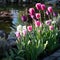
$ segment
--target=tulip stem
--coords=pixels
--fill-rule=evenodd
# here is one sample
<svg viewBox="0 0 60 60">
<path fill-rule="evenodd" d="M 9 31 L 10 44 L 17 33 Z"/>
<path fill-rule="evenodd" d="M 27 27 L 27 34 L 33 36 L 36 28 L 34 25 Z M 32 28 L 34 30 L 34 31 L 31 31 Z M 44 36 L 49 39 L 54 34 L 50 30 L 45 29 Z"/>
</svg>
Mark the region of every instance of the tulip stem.
<svg viewBox="0 0 60 60">
<path fill-rule="evenodd" d="M 51 12 L 51 18 L 53 22 L 53 16 Z"/>
<path fill-rule="evenodd" d="M 49 20 L 50 19 L 50 15 L 48 15 Z"/>
<path fill-rule="evenodd" d="M 41 13 L 40 9 L 39 12 L 40 13 Z M 40 16 L 40 20 L 41 22 L 41 18 Z"/>
<path fill-rule="evenodd" d="M 45 14 L 45 10 L 44 13 L 44 18 L 46 21 Z"/>
</svg>

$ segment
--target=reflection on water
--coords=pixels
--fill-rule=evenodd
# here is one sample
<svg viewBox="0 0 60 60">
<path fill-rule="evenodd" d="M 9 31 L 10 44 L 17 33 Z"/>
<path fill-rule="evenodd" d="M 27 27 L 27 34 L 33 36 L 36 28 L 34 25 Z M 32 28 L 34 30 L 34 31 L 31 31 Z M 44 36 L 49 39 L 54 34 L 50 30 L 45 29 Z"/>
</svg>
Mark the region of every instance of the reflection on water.
<svg viewBox="0 0 60 60">
<path fill-rule="evenodd" d="M 18 20 L 18 10 L 11 9 L 10 11 L 9 9 L 11 16 L 12 14 L 12 19 L 11 17 L 7 18 L 9 17 L 3 17 L 5 16 L 1 17 L 0 15 L 0 30 L 3 30 L 8 33 L 12 31 L 13 28 L 14 30 L 14 27 Z"/>
<path fill-rule="evenodd" d="M 13 16 L 13 22 L 11 23 L 16 24 L 18 20 L 18 10 L 15 10 L 13 9 L 12 8 L 11 13 Z"/>
</svg>

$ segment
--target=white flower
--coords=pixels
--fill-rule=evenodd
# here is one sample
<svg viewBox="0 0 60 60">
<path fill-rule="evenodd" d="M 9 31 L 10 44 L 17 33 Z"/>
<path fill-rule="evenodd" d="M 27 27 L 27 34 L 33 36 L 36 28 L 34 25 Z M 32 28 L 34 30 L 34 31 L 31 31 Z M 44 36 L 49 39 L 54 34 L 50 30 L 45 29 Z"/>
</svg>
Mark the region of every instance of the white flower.
<svg viewBox="0 0 60 60">
<path fill-rule="evenodd" d="M 23 30 L 26 31 L 27 31 L 26 26 L 18 25 L 17 27 L 17 31 L 20 32 L 21 37 L 23 34 Z"/>
<path fill-rule="evenodd" d="M 22 25 L 18 25 L 17 27 L 17 31 L 21 33 L 19 34 L 22 35 Z"/>
<path fill-rule="evenodd" d="M 17 31 L 20 32 L 21 29 L 22 31 L 22 25 L 18 25 L 17 27 Z"/>
<path fill-rule="evenodd" d="M 46 25 L 51 25 L 51 21 L 53 20 L 48 20 L 46 21 L 45 22 Z"/>
<path fill-rule="evenodd" d="M 23 30 L 26 30 L 26 26 L 23 26 Z"/>
</svg>

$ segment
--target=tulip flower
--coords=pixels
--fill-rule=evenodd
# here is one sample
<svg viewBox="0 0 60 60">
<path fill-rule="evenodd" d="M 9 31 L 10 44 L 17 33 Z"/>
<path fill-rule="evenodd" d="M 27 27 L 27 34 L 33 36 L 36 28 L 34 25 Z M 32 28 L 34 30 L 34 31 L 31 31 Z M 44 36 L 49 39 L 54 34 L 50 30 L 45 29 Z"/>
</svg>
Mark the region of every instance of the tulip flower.
<svg viewBox="0 0 60 60">
<path fill-rule="evenodd" d="M 26 36 L 27 32 L 27 30 L 23 30 L 22 32 L 23 36 Z"/>
<path fill-rule="evenodd" d="M 36 13 L 35 15 L 37 20 L 38 19 L 42 16 L 41 15 L 40 13 Z"/>
<path fill-rule="evenodd" d="M 20 38 L 20 32 L 16 31 L 18 32 L 15 33 L 17 38 Z"/>
<path fill-rule="evenodd" d="M 29 11 L 30 15 L 34 15 L 35 13 L 35 9 L 33 8 L 29 8 Z"/>
<path fill-rule="evenodd" d="M 47 25 L 51 25 L 52 20 L 49 20 L 45 21 L 45 24 Z"/>
<path fill-rule="evenodd" d="M 53 11 L 52 7 L 48 7 L 48 10 L 51 14 Z"/>
<path fill-rule="evenodd" d="M 54 26 L 52 24 L 50 27 L 49 25 L 49 30 L 54 30 Z"/>
<path fill-rule="evenodd" d="M 24 23 L 27 19 L 27 17 L 26 16 L 22 16 L 21 19 Z"/>
<path fill-rule="evenodd" d="M 21 33 L 22 29 L 22 25 L 18 25 L 17 27 L 17 31 Z"/>
<path fill-rule="evenodd" d="M 22 30 L 26 30 L 26 26 L 24 25 L 22 28 Z"/>
<path fill-rule="evenodd" d="M 43 10 L 43 12 L 46 8 L 45 4 L 41 4 L 41 10 Z"/>
<path fill-rule="evenodd" d="M 40 26 L 41 28 L 42 24 L 40 21 L 35 21 L 35 26 L 38 27 Z"/>
<path fill-rule="evenodd" d="M 27 26 L 27 29 L 30 33 L 32 30 L 32 26 Z"/>
<path fill-rule="evenodd" d="M 37 3 L 35 6 L 37 10 L 41 10 L 41 3 Z"/>
</svg>

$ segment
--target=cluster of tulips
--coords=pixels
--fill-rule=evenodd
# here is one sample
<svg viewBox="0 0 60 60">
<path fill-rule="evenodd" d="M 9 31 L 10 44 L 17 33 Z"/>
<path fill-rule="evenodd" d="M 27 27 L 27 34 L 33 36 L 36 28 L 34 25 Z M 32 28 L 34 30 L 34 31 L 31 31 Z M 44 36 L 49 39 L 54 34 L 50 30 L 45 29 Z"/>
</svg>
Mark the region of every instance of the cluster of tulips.
<svg viewBox="0 0 60 60">
<path fill-rule="evenodd" d="M 40 13 L 41 10 L 45 12 L 46 15 L 52 14 L 53 12 L 53 16 L 57 16 L 56 15 L 53 11 L 53 9 L 50 5 L 50 7 L 48 7 L 47 11 L 46 8 L 45 4 L 38 3 L 35 5 L 36 9 L 40 12 L 37 13 L 36 13 L 34 8 L 29 8 L 28 12 L 29 10 L 29 14 L 32 19 L 34 23 L 35 27 L 42 27 L 44 23 L 43 24 L 40 18 L 41 18 L 41 13 Z M 21 35 L 23 34 L 25 36 L 27 33 L 28 30 L 29 32 L 33 30 L 32 25 L 27 26 L 25 25 L 26 26 L 19 25 L 17 28 L 16 36 L 19 38 L 20 36 Z M 46 23 L 44 24 L 49 25 L 49 30 L 54 30 L 54 26 L 50 24 L 52 23 L 50 22 L 55 23 L 56 23 L 56 21 L 52 21 L 52 19 L 50 19 L 44 22 Z M 26 22 L 27 20 L 27 16 L 23 15 L 21 18 L 22 21 Z M 43 15 L 43 17 L 44 17 L 44 16 Z M 21 34 L 21 33 L 22 33 L 22 34 Z"/>
<path fill-rule="evenodd" d="M 46 12 L 46 8 L 45 4 L 37 3 L 35 6 L 37 10 L 38 11 L 40 12 L 36 13 L 34 8 L 29 8 L 28 12 L 29 10 L 29 14 L 33 21 L 33 24 L 31 25 L 27 25 L 29 26 L 25 25 L 24 26 L 22 25 L 18 25 L 17 28 L 16 36 L 18 39 L 18 47 L 20 50 L 18 51 L 23 51 L 23 54 L 22 52 L 18 53 L 24 55 L 22 57 L 27 60 L 37 60 L 37 58 L 40 54 L 41 53 L 47 48 L 49 49 L 46 49 L 50 51 L 57 47 L 58 43 L 57 42 L 58 37 L 57 39 L 58 33 L 58 29 L 56 25 L 56 21 L 55 21 L 52 19 L 46 20 L 43 22 L 42 23 L 41 16 L 41 12 L 40 14 L 41 10 L 45 12 L 45 14 L 49 15 L 50 13 L 50 16 L 53 12 L 54 16 L 57 14 L 54 14 L 52 7 L 48 7 L 47 11 Z M 22 21 L 26 22 L 27 21 L 27 17 L 23 15 L 22 18 L 21 16 Z"/>
<path fill-rule="evenodd" d="M 17 26 L 17 28 L 16 37 L 19 38 L 22 36 L 24 36 L 25 37 L 28 32 L 31 32 L 35 30 L 35 29 L 39 29 L 38 30 L 37 32 L 41 31 L 42 33 L 41 28 L 43 30 L 45 28 L 43 28 L 45 24 L 47 27 L 48 28 L 50 28 L 47 30 L 51 30 L 51 31 L 55 29 L 54 24 L 55 26 L 56 21 L 48 20 L 44 22 L 46 23 L 44 24 L 43 23 L 39 21 L 35 21 L 34 26 L 30 25 L 28 26 L 24 25 L 24 26 L 21 25 Z"/>
<path fill-rule="evenodd" d="M 43 18 L 44 17 L 47 17 L 45 15 L 47 15 L 50 20 L 50 16 L 52 19 L 53 15 L 55 18 L 57 15 L 57 13 L 53 11 L 53 10 L 52 6 L 49 6 L 48 9 L 45 5 L 45 4 L 38 3 L 34 6 L 37 8 L 33 9 L 35 8 L 29 8 L 28 13 L 29 11 L 28 15 L 33 19 L 42 21 L 40 20 L 42 20 L 41 17 L 42 17 L 41 14 L 44 14 Z M 26 23 L 27 19 L 26 15 L 22 15 L 22 17 L 21 18 L 24 23 L 25 21 Z M 38 12 L 36 14 L 36 12 L 37 10 Z M 35 11 L 35 10 L 36 10 L 36 11 Z"/>
</svg>

